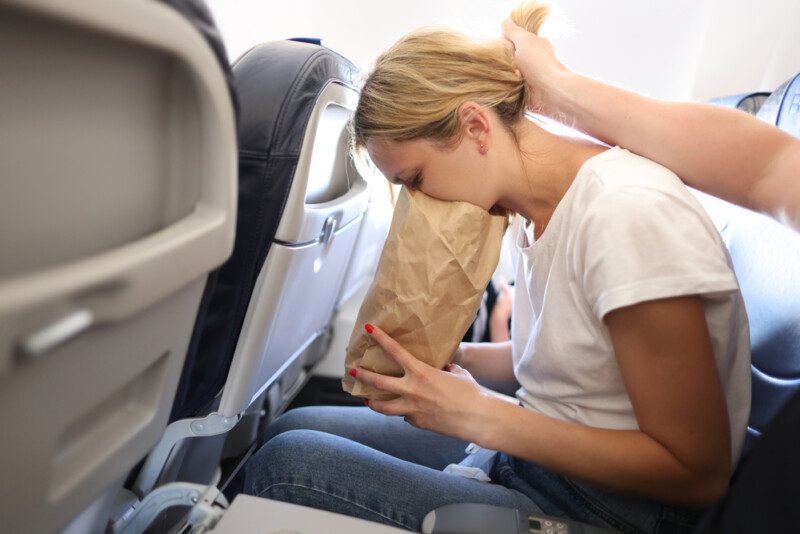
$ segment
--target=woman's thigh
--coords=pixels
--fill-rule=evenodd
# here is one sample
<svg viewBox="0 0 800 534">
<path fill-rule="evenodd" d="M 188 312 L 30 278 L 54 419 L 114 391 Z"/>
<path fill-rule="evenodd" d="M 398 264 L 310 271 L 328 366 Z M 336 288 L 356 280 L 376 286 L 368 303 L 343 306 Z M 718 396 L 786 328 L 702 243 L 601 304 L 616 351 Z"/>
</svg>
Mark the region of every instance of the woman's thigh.
<svg viewBox="0 0 800 534">
<path fill-rule="evenodd" d="M 541 513 L 540 508 L 520 492 L 498 485 L 480 482 L 449 474 L 407 461 L 346 438 L 315 430 L 287 430 L 267 442 L 247 464 L 245 493 L 322 509 L 418 531 L 427 512 L 444 505 L 461 502 L 480 503 L 522 509 L 530 513 Z"/>
<path fill-rule="evenodd" d="M 391 417 L 380 414 L 367 408 L 354 407 L 314 406 L 294 409 L 286 413 L 274 421 L 267 429 L 265 442 L 286 431 L 301 429 L 314 430 L 343 437 L 394 457 L 434 469 L 441 470 L 449 464 L 458 462 L 464 458 L 467 442 L 416 428 L 405 422 L 402 417 Z"/>
</svg>

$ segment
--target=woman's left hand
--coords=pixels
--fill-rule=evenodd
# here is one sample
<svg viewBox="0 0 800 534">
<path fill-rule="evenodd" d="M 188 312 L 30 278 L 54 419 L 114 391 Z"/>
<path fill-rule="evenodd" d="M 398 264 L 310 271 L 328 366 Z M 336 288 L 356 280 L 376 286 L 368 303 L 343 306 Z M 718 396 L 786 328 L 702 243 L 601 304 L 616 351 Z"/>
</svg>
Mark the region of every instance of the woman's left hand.
<svg viewBox="0 0 800 534">
<path fill-rule="evenodd" d="M 355 378 L 363 383 L 399 396 L 392 400 L 370 400 L 368 406 L 375 411 L 389 416 L 402 416 L 413 426 L 469 441 L 478 441 L 486 406 L 490 397 L 466 370 L 455 364 L 450 364 L 443 370 L 437 369 L 417 359 L 387 334 L 377 327 L 372 327 L 371 337 L 404 369 L 404 377 L 392 377 L 357 368 Z"/>
</svg>

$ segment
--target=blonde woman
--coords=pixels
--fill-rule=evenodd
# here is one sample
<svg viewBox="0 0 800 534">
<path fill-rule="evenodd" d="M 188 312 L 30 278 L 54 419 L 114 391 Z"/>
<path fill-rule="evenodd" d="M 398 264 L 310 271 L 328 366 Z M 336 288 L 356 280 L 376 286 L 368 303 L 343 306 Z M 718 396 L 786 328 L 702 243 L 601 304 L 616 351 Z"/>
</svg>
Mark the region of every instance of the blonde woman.
<svg viewBox="0 0 800 534">
<path fill-rule="evenodd" d="M 624 150 L 555 135 L 525 117 L 537 105 L 502 40 L 479 44 L 453 32 L 421 31 L 404 37 L 378 59 L 364 86 L 353 124 L 356 149 L 365 150 L 388 179 L 441 199 L 467 201 L 486 209 L 503 209 L 519 214 L 513 227 L 518 255 L 511 342 L 463 345 L 444 372 L 421 363 L 371 323 L 364 327 L 405 370 L 403 378 L 380 376 L 363 369 L 350 370 L 357 379 L 400 396 L 394 401 L 374 401 L 364 408 L 309 408 L 288 412 L 270 428 L 267 442 L 248 465 L 246 488 L 252 494 L 309 505 L 416 530 L 429 510 L 454 502 L 487 503 L 575 519 L 624 531 L 672 531 L 691 528 L 698 512 L 723 493 L 742 446 L 750 399 L 748 327 L 741 296 L 722 242 L 702 209 L 671 170 Z M 497 452 L 486 465 L 490 483 L 442 471 L 461 460 L 469 442 Z M 518 405 L 485 394 L 472 377 L 519 380 Z M 535 33 L 548 11 L 543 5 L 528 2 L 512 13 L 513 22 Z"/>
</svg>

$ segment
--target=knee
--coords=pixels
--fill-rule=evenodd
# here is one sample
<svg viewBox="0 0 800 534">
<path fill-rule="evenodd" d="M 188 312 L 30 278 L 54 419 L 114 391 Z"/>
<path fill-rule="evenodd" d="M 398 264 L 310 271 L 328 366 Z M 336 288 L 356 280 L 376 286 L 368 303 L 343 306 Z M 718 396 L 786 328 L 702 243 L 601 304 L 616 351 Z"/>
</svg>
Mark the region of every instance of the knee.
<svg viewBox="0 0 800 534">
<path fill-rule="evenodd" d="M 262 441 L 266 442 L 279 435 L 288 431 L 293 430 L 313 428 L 312 424 L 312 419 L 314 415 L 314 407 L 303 407 L 296 408 L 285 413 L 280 416 L 268 425 L 264 433 Z"/>
<path fill-rule="evenodd" d="M 313 452 L 313 432 L 288 428 L 283 432 L 279 433 L 267 442 L 249 459 L 245 468 L 244 492 L 248 494 L 260 496 L 271 486 L 302 475 L 309 465 L 314 465 Z"/>
<path fill-rule="evenodd" d="M 274 491 L 281 488 L 284 493 L 287 487 L 298 488 L 320 488 L 329 492 L 340 478 L 342 466 L 354 456 L 353 444 L 342 438 L 314 430 L 300 429 L 292 429 L 279 434 L 265 444 L 250 458 L 245 467 L 244 492 L 248 494 L 288 500 L 274 496 Z"/>
</svg>

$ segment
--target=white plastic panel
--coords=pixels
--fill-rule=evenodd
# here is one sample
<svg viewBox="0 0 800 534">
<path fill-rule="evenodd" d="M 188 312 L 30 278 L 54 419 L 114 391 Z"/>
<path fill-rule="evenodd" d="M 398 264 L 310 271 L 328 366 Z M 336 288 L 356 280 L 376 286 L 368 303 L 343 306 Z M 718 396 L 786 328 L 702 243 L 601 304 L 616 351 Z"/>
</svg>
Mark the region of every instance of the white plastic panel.
<svg viewBox="0 0 800 534">
<path fill-rule="evenodd" d="M 376 271 L 379 258 L 388 233 L 393 215 L 394 205 L 390 182 L 370 162 L 362 166 L 361 174 L 369 181 L 370 199 L 342 288 L 337 300 L 337 310 L 357 290 L 364 284 L 372 280 Z"/>
<path fill-rule="evenodd" d="M 100 496 L 112 490 L 157 441 L 166 424 L 207 274 L 231 253 L 235 220 L 236 180 L 235 124 L 227 87 L 214 55 L 199 33 L 175 11 L 162 3 L 133 0 L 0 0 L 0 124 L 0 354 L 0 514 L 3 532 L 54 532 L 62 529 Z"/>
<path fill-rule="evenodd" d="M 314 376 L 333 377 L 341 378 L 344 368 L 347 347 L 361 306 L 370 286 L 371 280 L 367 280 L 350 293 L 349 297 L 341 301 L 333 322 L 333 334 L 331 342 L 324 356 L 314 368 L 312 373 Z"/>
<path fill-rule="evenodd" d="M 358 232 L 361 216 L 348 225 L 339 229 L 328 244 L 318 243 L 295 247 L 273 244 L 253 292 L 222 398 L 219 413 L 223 416 L 233 416 L 241 412 L 270 384 L 279 377 L 279 371 L 322 333 L 331 320 L 335 303 Z"/>
</svg>

